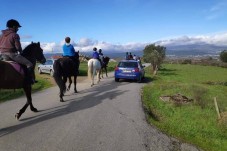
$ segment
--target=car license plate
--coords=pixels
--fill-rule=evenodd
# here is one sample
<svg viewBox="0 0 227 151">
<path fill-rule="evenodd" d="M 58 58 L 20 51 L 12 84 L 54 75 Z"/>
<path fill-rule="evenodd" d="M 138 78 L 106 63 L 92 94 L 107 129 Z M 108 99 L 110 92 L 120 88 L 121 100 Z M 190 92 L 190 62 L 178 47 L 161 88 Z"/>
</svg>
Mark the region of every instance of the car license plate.
<svg viewBox="0 0 227 151">
<path fill-rule="evenodd" d="M 123 70 L 124 73 L 131 73 L 131 70 L 125 70 L 127 69 Z"/>
</svg>

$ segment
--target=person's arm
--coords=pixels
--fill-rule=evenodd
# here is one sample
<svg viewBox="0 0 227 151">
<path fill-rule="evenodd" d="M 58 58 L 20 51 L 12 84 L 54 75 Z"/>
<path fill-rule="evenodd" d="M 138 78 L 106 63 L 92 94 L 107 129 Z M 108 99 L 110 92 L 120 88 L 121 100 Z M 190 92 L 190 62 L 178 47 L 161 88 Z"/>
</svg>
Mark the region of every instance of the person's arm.
<svg viewBox="0 0 227 151">
<path fill-rule="evenodd" d="M 20 42 L 20 38 L 18 34 L 16 34 L 12 37 L 14 38 L 15 46 L 16 50 L 21 53 L 22 51 L 21 43 Z"/>
</svg>

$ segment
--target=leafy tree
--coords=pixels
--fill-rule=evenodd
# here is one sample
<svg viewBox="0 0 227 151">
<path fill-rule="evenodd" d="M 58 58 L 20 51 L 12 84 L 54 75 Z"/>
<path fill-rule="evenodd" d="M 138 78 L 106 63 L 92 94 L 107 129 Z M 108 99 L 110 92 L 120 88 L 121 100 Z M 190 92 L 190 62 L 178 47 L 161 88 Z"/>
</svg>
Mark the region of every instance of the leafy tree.
<svg viewBox="0 0 227 151">
<path fill-rule="evenodd" d="M 227 50 L 223 50 L 220 54 L 220 60 L 223 62 L 227 62 Z"/>
<path fill-rule="evenodd" d="M 145 62 L 151 63 L 153 72 L 156 73 L 157 69 L 159 68 L 165 57 L 165 53 L 166 49 L 165 47 L 159 45 L 155 46 L 155 44 L 149 44 L 151 45 L 147 45 L 143 51 L 143 58 Z"/>
</svg>

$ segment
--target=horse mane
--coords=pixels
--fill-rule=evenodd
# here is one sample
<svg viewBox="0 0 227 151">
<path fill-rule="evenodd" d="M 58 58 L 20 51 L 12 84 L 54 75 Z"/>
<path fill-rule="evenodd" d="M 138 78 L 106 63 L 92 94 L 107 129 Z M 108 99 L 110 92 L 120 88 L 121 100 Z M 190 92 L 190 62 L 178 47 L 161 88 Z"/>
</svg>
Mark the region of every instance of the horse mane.
<svg viewBox="0 0 227 151">
<path fill-rule="evenodd" d="M 39 44 L 39 41 L 38 43 L 34 43 L 32 42 L 24 48 L 22 52 L 23 56 L 24 55 L 32 54 L 31 53 L 30 49 L 31 51 L 32 49 L 35 45 Z"/>
</svg>

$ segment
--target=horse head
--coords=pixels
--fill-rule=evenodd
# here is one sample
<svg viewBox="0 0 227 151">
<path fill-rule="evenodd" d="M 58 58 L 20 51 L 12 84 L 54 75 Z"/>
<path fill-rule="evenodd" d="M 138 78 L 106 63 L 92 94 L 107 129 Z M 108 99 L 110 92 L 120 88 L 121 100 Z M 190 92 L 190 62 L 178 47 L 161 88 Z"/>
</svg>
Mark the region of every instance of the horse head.
<svg viewBox="0 0 227 151">
<path fill-rule="evenodd" d="M 105 64 L 108 64 L 110 59 L 107 55 L 106 58 L 105 56 L 103 60 Z"/>
<path fill-rule="evenodd" d="M 44 62 L 45 64 L 46 60 L 43 53 L 43 49 L 40 46 L 40 42 L 36 43 L 31 42 L 33 43 L 30 44 L 23 50 L 21 55 L 25 57 L 29 60 L 33 62 L 33 61 L 37 61 L 36 60 L 43 64 Z"/>
</svg>

